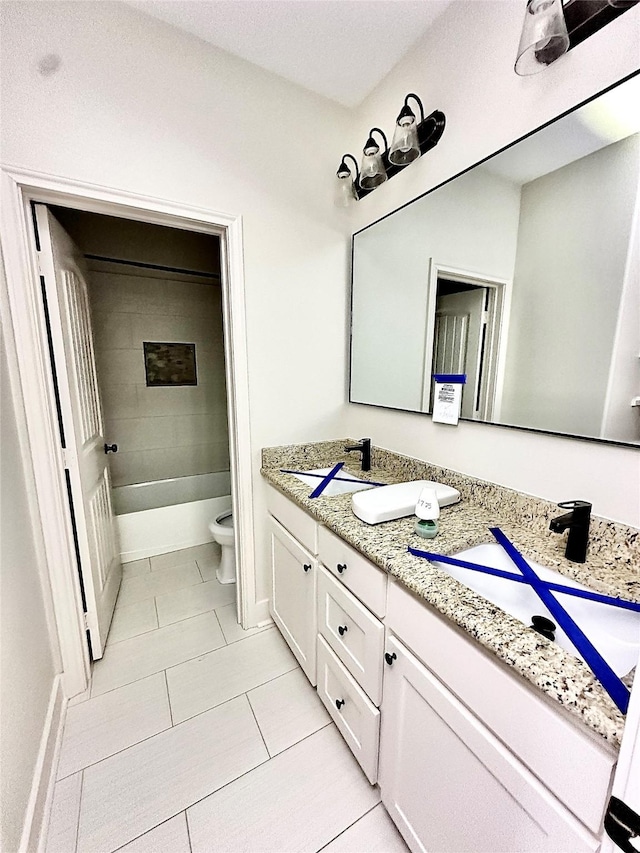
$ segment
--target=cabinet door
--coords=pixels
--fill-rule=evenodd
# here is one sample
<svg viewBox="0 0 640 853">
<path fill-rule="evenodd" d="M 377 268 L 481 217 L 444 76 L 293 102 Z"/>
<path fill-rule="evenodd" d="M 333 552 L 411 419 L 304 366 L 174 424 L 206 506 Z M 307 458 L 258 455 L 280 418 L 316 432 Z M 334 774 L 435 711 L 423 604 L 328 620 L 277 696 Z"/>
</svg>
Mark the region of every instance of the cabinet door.
<svg viewBox="0 0 640 853">
<path fill-rule="evenodd" d="M 313 556 L 305 549 L 274 519 L 269 518 L 272 579 L 272 593 L 270 613 L 312 685 L 316 686 L 316 585 L 317 563 Z"/>
<path fill-rule="evenodd" d="M 548 853 L 596 851 L 599 843 L 526 768 L 410 653 L 391 636 L 386 643 L 387 654 L 395 656 L 390 666 L 385 665 L 383 696 L 379 778 L 383 802 L 412 851 L 447 853 L 534 853 Z"/>
</svg>

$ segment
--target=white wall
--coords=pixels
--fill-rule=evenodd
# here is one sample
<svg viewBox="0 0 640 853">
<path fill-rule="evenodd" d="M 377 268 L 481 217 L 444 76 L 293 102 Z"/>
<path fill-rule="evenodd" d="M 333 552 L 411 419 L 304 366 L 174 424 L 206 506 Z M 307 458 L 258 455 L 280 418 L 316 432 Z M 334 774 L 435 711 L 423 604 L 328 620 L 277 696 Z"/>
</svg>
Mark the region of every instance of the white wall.
<svg viewBox="0 0 640 853">
<path fill-rule="evenodd" d="M 474 170 L 425 199 L 376 224 L 355 238 L 353 303 L 351 399 L 414 411 L 421 410 L 424 377 L 430 262 L 496 278 L 512 279 L 514 270 L 520 203 L 520 187 L 484 170 Z"/>
<path fill-rule="evenodd" d="M 512 70 L 521 29 L 524 4 L 478 0 L 469 3 L 457 2 L 451 5 L 409 55 L 401 61 L 365 102 L 354 119 L 349 139 L 335 152 L 359 151 L 371 125 L 391 129 L 407 92 L 420 94 L 427 112 L 437 108 L 446 112 L 447 126 L 438 147 L 354 206 L 350 215 L 354 232 L 637 69 L 640 38 L 640 7 L 633 8 L 538 75 L 521 79 Z M 374 443 L 552 500 L 580 498 L 592 500 L 596 514 L 640 527 L 640 458 L 634 449 L 513 430 L 474 423 L 461 423 L 457 428 L 434 424 L 428 417 L 351 404 L 347 416 L 347 431 L 355 436 L 372 435 Z"/>
<path fill-rule="evenodd" d="M 346 138 L 348 111 L 119 3 L 54 2 L 2 3 L 2 156 L 5 163 L 243 216 L 250 400 L 255 492 L 258 589 L 256 615 L 266 616 L 268 558 L 262 483 L 259 475 L 260 449 L 266 445 L 331 438 L 344 432 L 348 247 L 344 221 L 334 212 L 332 179 Z M 52 52 L 62 57 L 59 72 L 47 77 L 38 73 L 38 60 Z"/>
<path fill-rule="evenodd" d="M 108 456 L 113 486 L 117 486 L 229 470 L 229 440 L 228 436 L 221 293 L 220 285 L 207 285 L 166 278 L 90 271 L 90 290 L 96 359 L 105 423 L 105 436 L 108 442 L 118 444 L 118 453 Z M 151 387 L 146 386 L 144 346 L 144 342 L 195 343 L 197 386 Z"/>
<path fill-rule="evenodd" d="M 52 638 L 50 604 L 42 582 L 29 501 L 29 478 L 24 465 L 19 423 L 13 400 L 4 340 L 0 340 L 0 486 L 1 518 L 0 549 L 0 739 L 2 750 L 0 781 L 2 812 L 0 848 L 8 853 L 18 850 L 48 706 L 59 664 L 57 648 Z"/>
<path fill-rule="evenodd" d="M 640 137 L 635 134 L 523 186 L 510 326 L 514 332 L 509 341 L 501 415 L 503 422 L 598 437 L 600 432 L 638 184 Z M 597 206 L 592 203 L 597 194 Z"/>
</svg>

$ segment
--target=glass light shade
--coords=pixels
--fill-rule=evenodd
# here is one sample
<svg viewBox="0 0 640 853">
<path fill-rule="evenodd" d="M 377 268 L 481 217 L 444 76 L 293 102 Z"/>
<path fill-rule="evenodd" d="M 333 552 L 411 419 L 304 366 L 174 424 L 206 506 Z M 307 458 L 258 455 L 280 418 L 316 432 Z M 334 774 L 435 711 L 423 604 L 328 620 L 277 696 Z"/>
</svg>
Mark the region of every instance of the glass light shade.
<svg viewBox="0 0 640 853">
<path fill-rule="evenodd" d="M 357 198 L 352 178 L 350 173 L 346 174 L 339 172 L 336 177 L 335 184 L 335 205 L 338 207 L 348 207 L 352 201 Z"/>
<path fill-rule="evenodd" d="M 389 161 L 395 165 L 402 166 L 408 165 L 420 156 L 416 119 L 414 115 L 399 117 L 395 130 L 391 146 L 389 152 Z"/>
<path fill-rule="evenodd" d="M 364 189 L 372 189 L 378 186 L 382 183 L 387 180 L 387 175 L 378 146 L 374 147 L 366 147 L 363 153 L 363 157 L 360 172 L 360 186 Z"/>
<path fill-rule="evenodd" d="M 531 75 L 537 73 L 556 60 L 568 50 L 569 40 L 561 0 L 529 0 L 526 11 L 515 67 L 516 73 L 521 76 Z"/>
</svg>

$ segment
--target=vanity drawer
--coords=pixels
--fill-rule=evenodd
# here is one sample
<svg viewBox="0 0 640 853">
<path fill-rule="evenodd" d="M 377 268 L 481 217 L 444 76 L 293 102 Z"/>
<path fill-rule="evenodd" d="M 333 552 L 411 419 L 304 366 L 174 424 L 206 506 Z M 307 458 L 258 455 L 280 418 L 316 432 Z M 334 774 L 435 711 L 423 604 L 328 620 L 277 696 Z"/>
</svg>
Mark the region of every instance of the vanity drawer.
<svg viewBox="0 0 640 853">
<path fill-rule="evenodd" d="M 319 554 L 321 562 L 377 616 L 383 618 L 386 612 L 387 574 L 368 560 L 325 527 L 320 527 L 318 537 Z"/>
<path fill-rule="evenodd" d="M 361 766 L 369 781 L 374 785 L 377 779 L 380 718 L 380 711 L 375 707 L 328 646 L 322 637 L 318 634 L 317 659 L 317 691 L 333 720 Z"/>
<path fill-rule="evenodd" d="M 317 623 L 319 632 L 352 675 L 368 695 L 374 704 L 379 706 L 382 698 L 382 679 L 384 644 L 384 625 L 376 618 L 322 566 L 318 566 L 318 612 Z"/>
<path fill-rule="evenodd" d="M 517 674 L 427 604 L 420 601 L 398 583 L 390 584 L 386 625 L 484 724 L 596 835 L 600 833 L 612 773 L 617 757 L 615 750 L 595 735 L 569 718 L 561 707 L 553 708 L 550 700 L 539 694 Z"/>
<path fill-rule="evenodd" d="M 270 514 L 275 518 L 313 555 L 318 555 L 318 524 L 313 518 L 274 488 L 267 485 L 267 507 Z"/>
</svg>

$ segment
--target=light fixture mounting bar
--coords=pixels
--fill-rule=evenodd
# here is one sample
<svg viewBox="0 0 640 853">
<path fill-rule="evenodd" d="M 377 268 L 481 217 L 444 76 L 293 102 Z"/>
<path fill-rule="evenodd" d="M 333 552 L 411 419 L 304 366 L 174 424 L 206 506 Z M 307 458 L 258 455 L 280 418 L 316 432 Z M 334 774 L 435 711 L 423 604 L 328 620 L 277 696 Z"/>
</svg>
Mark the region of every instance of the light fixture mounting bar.
<svg viewBox="0 0 640 853">
<path fill-rule="evenodd" d="M 563 0 L 563 11 L 569 37 L 569 51 L 636 4 L 640 0 L 615 0 L 615 5 L 605 0 Z"/>
</svg>

